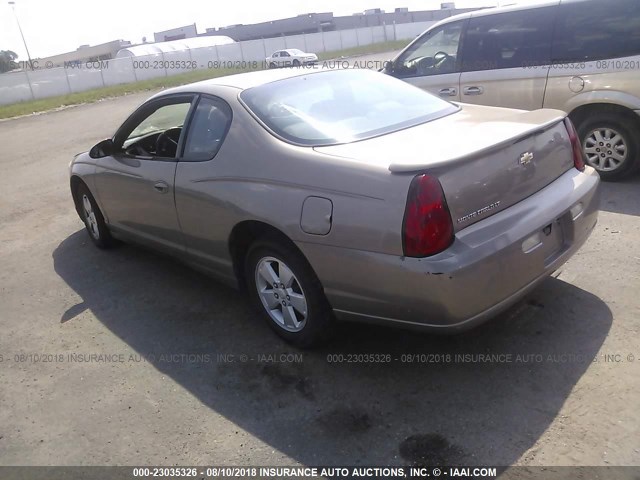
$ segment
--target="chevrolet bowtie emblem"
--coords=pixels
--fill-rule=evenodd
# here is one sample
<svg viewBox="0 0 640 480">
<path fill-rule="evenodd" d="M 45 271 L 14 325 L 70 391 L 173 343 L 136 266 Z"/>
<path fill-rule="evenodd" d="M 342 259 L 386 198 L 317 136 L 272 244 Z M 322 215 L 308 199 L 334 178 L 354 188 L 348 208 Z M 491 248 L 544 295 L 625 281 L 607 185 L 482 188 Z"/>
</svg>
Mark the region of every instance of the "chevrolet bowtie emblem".
<svg viewBox="0 0 640 480">
<path fill-rule="evenodd" d="M 533 161 L 534 157 L 533 153 L 528 152 L 524 152 L 521 156 L 519 160 L 519 164 L 523 166 L 527 165 Z"/>
</svg>

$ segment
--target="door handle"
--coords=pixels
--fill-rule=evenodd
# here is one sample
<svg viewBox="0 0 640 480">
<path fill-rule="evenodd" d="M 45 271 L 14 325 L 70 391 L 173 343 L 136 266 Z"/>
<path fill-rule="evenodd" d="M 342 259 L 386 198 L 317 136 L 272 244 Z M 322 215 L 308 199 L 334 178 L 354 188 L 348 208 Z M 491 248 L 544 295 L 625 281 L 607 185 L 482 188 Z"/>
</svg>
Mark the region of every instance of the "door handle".
<svg viewBox="0 0 640 480">
<path fill-rule="evenodd" d="M 484 88 L 482 87 L 475 86 L 471 86 L 469 87 L 464 87 L 463 91 L 464 95 L 480 95 L 484 93 Z"/>
<path fill-rule="evenodd" d="M 439 95 L 442 96 L 456 96 L 457 94 L 457 89 L 452 87 L 448 88 L 446 88 L 439 90 Z"/>
<path fill-rule="evenodd" d="M 168 192 L 169 188 L 168 184 L 162 181 L 155 183 L 153 188 L 159 193 L 163 194 Z"/>
</svg>

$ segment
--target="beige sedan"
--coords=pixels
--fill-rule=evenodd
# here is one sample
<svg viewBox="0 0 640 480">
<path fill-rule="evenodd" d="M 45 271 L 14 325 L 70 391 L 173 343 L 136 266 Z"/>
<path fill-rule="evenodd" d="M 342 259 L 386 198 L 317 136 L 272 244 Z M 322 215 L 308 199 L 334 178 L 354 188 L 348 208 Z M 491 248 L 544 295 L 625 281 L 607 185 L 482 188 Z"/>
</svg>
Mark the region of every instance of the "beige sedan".
<svg viewBox="0 0 640 480">
<path fill-rule="evenodd" d="M 113 135 L 74 159 L 70 167 L 70 182 L 74 205 L 97 247 L 110 247 L 116 239 L 139 243 L 169 253 L 231 285 L 245 290 L 262 316 L 281 337 L 302 347 L 328 336 L 335 318 L 452 332 L 477 325 L 513 304 L 572 256 L 588 238 L 598 218 L 598 176 L 593 168 L 585 166 L 576 131 L 564 113 L 556 110 L 520 111 L 449 103 L 397 79 L 369 70 L 304 71 L 299 68 L 234 75 L 167 90 L 152 97 L 131 115 Z"/>
</svg>

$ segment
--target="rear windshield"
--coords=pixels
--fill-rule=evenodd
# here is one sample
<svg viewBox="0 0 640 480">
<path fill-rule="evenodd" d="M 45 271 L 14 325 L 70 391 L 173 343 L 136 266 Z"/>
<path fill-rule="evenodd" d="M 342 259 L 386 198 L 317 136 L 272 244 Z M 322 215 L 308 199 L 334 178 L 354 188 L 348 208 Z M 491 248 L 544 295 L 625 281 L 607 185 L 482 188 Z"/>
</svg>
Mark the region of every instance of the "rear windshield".
<svg viewBox="0 0 640 480">
<path fill-rule="evenodd" d="M 307 74 L 273 82 L 245 90 L 239 95 L 242 101 L 266 127 L 278 136 L 291 143 L 308 146 L 317 146 L 352 142 L 388 133 L 430 121 L 457 111 L 458 107 L 395 78 L 368 70 L 338 70 Z"/>
</svg>

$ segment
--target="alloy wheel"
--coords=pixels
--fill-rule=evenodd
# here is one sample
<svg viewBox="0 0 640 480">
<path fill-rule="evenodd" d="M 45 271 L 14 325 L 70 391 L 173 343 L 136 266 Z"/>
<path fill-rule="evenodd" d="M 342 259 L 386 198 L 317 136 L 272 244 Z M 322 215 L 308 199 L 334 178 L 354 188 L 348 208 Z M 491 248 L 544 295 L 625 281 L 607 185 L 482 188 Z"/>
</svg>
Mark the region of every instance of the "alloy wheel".
<svg viewBox="0 0 640 480">
<path fill-rule="evenodd" d="M 599 128 L 590 132 L 585 138 L 583 144 L 583 149 L 586 155 L 588 163 L 599 171 L 609 172 L 619 169 L 626 162 L 628 155 L 628 147 L 625 137 L 617 131 L 611 128 Z"/>
<path fill-rule="evenodd" d="M 83 195 L 82 199 L 84 214 L 87 226 L 90 233 L 96 240 L 99 240 L 100 236 L 98 224 L 97 219 L 90 200 L 87 195 Z"/>
<path fill-rule="evenodd" d="M 305 327 L 308 313 L 305 294 L 300 283 L 290 268 L 282 261 L 273 257 L 265 257 L 258 261 L 255 270 L 255 283 L 258 295 L 264 308 L 272 320 L 281 328 L 290 332 L 299 332 Z"/>
</svg>

